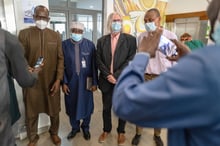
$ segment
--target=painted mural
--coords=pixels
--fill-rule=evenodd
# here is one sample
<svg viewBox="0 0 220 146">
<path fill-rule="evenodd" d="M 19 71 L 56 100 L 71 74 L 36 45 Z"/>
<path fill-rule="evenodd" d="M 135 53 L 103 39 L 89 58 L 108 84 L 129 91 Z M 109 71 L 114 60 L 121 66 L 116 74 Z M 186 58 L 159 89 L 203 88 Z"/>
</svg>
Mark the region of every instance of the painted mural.
<svg viewBox="0 0 220 146">
<path fill-rule="evenodd" d="M 158 8 L 163 19 L 162 23 L 164 22 L 165 18 L 165 11 L 168 1 L 169 0 L 114 0 L 114 7 L 115 11 L 120 13 L 123 17 L 123 32 L 131 34 L 135 36 L 136 36 L 142 32 L 146 31 L 145 30 L 144 23 L 144 15 L 147 10 L 151 8 Z"/>
</svg>

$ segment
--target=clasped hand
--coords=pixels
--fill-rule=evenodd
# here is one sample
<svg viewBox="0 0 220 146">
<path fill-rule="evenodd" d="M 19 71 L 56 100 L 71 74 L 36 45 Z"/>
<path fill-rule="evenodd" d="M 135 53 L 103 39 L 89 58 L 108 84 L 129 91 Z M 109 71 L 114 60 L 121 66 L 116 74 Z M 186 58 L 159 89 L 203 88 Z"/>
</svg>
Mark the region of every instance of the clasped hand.
<svg viewBox="0 0 220 146">
<path fill-rule="evenodd" d="M 115 77 L 111 74 L 107 76 L 107 79 L 110 83 L 115 84 L 116 84 L 116 80 Z"/>
</svg>

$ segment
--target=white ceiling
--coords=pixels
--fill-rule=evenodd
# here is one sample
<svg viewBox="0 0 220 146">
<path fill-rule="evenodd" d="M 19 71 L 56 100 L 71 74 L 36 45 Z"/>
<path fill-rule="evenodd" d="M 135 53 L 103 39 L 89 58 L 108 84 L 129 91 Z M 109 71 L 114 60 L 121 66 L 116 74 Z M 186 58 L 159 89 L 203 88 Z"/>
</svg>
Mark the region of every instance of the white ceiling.
<svg viewBox="0 0 220 146">
<path fill-rule="evenodd" d="M 168 3 L 166 11 L 166 14 L 175 14 L 191 12 L 206 11 L 208 4 L 207 0 L 169 0 Z"/>
</svg>

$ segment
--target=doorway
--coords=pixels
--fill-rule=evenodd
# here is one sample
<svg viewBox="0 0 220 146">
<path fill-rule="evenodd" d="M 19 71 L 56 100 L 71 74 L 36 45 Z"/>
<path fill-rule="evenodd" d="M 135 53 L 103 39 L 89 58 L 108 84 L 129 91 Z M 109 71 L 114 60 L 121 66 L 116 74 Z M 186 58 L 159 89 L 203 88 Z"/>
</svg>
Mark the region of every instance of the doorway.
<svg viewBox="0 0 220 146">
<path fill-rule="evenodd" d="M 66 36 L 67 30 L 67 13 L 65 12 L 50 12 L 50 27 L 55 31 L 59 32 L 61 36 L 62 40 L 68 39 L 67 38 L 67 34 Z"/>
<path fill-rule="evenodd" d="M 91 0 L 82 0 L 80 1 L 66 0 L 66 4 L 62 3 L 54 3 L 54 0 L 49 0 L 50 14 L 50 25 L 52 29 L 60 33 L 62 40 L 68 39 L 70 35 L 70 25 L 72 21 L 78 21 L 84 24 L 84 37 L 92 41 L 96 44 L 98 37 L 99 39 L 102 35 L 102 5 L 94 7 L 91 3 Z M 96 0 L 97 2 L 101 1 L 102 4 L 102 0 Z M 97 3 L 95 2 L 94 2 L 95 5 Z M 84 4 L 82 6 L 81 2 L 82 3 Z"/>
</svg>

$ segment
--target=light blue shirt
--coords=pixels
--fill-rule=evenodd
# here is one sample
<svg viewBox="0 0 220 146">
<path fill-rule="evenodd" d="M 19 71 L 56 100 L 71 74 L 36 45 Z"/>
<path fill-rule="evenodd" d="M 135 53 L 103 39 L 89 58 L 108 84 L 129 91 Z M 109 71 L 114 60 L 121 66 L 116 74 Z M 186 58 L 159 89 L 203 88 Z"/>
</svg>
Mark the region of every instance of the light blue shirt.
<svg viewBox="0 0 220 146">
<path fill-rule="evenodd" d="M 144 80 L 144 72 L 150 58 L 147 53 L 137 53 L 133 60 L 124 70 L 120 76 L 115 87 L 113 97 L 113 109 L 117 116 L 123 119 L 131 122 L 142 127 L 163 128 L 168 128 L 168 146 L 220 146 L 220 68 L 219 60 L 220 54 L 220 47 L 211 46 L 196 51 L 182 58 L 177 65 L 171 68 L 166 72 L 162 74 L 154 80 L 146 82 Z"/>
</svg>

